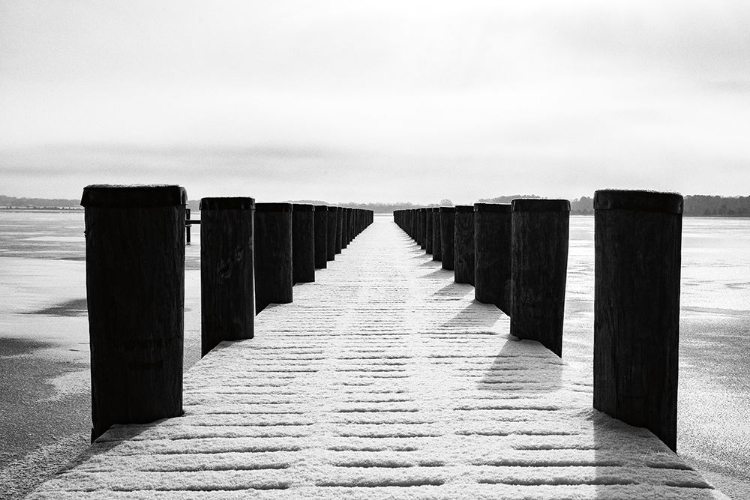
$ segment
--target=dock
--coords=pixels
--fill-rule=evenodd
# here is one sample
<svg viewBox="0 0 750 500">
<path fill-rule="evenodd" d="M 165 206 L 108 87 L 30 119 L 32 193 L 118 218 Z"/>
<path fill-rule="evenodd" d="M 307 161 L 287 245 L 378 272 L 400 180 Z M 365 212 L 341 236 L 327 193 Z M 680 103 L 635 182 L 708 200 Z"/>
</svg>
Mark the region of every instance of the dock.
<svg viewBox="0 0 750 500">
<path fill-rule="evenodd" d="M 33 492 L 29 499 L 153 498 L 208 499 L 258 498 L 265 499 L 633 499 L 726 499 L 648 430 L 629 426 L 593 409 L 591 376 L 569 365 L 536 341 L 518 340 L 509 334 L 509 318 L 495 306 L 475 302 L 473 286 L 454 283 L 453 275 L 418 247 L 390 218 L 379 217 L 310 283 L 294 286 L 294 303 L 268 306 L 256 317 L 254 339 L 221 343 L 184 375 L 184 415 L 144 425 L 116 425 L 99 437 L 81 457 Z"/>
</svg>

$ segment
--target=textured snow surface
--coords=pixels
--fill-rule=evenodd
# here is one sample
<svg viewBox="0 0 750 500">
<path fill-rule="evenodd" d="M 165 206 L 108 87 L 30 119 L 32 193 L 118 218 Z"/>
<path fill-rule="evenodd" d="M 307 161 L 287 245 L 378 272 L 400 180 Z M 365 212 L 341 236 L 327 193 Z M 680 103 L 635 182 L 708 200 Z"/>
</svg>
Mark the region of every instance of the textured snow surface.
<svg viewBox="0 0 750 500">
<path fill-rule="evenodd" d="M 475 302 L 472 286 L 454 284 L 452 272 L 442 270 L 390 220 L 377 220 L 324 270 L 316 272 L 316 282 L 295 287 L 293 304 L 267 307 L 256 319 L 256 339 L 222 344 L 185 374 L 184 416 L 145 425 L 116 426 L 103 435 L 78 461 L 41 486 L 28 498 L 152 498 L 217 499 L 221 498 L 454 499 L 690 499 L 725 498 L 648 431 L 625 425 L 592 409 L 591 378 L 565 363 L 535 342 L 515 340 L 508 333 L 508 319 L 496 307 Z"/>
</svg>

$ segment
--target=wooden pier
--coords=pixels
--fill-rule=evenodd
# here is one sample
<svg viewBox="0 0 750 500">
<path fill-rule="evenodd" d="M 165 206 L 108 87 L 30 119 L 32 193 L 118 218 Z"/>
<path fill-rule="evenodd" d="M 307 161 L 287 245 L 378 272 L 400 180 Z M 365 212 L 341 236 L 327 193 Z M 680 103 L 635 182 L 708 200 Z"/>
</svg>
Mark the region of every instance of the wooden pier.
<svg viewBox="0 0 750 500">
<path fill-rule="evenodd" d="M 266 307 L 255 319 L 255 339 L 221 343 L 184 375 L 184 415 L 144 425 L 115 426 L 101 436 L 81 458 L 32 493 L 31 499 L 141 498 L 220 499 L 228 498 L 435 499 L 600 499 L 663 498 L 686 499 L 725 498 L 648 430 L 628 426 L 593 409 L 592 377 L 573 368 L 535 341 L 519 341 L 509 335 L 509 319 L 496 306 L 475 302 L 473 286 L 455 283 L 453 271 L 444 270 L 389 218 L 379 217 L 315 278 L 315 282 L 295 286 L 293 303 Z"/>
</svg>

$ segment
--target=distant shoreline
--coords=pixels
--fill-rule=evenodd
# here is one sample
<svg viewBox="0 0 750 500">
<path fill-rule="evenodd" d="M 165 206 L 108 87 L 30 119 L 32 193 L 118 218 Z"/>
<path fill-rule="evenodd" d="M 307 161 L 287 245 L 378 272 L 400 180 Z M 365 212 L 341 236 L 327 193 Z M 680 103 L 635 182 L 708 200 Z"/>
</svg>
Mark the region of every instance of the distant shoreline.
<svg viewBox="0 0 750 500">
<path fill-rule="evenodd" d="M 35 206 L 31 207 L 25 206 L 0 206 L 0 210 L 11 211 L 83 211 L 85 208 L 81 206 L 77 207 L 67 207 L 45 206 Z"/>
<path fill-rule="evenodd" d="M 0 206 L 0 211 L 11 212 L 83 212 L 85 208 L 81 206 L 73 207 L 65 207 L 35 206 L 31 207 L 25 206 Z M 709 214 L 707 215 L 683 214 L 683 217 L 698 218 L 720 218 L 749 219 L 750 215 L 744 214 Z M 572 210 L 569 215 L 578 216 L 594 216 L 594 211 L 582 211 Z M 381 212 L 375 211 L 375 213 L 380 215 L 385 214 L 392 214 L 392 212 L 385 211 Z M 414 208 L 419 208 L 415 206 Z"/>
</svg>

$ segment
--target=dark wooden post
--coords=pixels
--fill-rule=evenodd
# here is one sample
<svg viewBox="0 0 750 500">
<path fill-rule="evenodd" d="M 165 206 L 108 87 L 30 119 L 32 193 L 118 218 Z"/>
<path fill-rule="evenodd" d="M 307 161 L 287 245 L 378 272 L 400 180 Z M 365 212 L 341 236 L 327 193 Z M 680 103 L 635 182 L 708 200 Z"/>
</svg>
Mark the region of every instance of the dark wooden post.
<svg viewBox="0 0 750 500">
<path fill-rule="evenodd" d="M 502 310 L 505 314 L 510 315 L 511 289 L 511 247 L 512 213 L 510 204 L 474 203 L 474 211 L 475 291 L 475 299 L 481 303 L 494 304 Z"/>
<path fill-rule="evenodd" d="M 426 225 L 427 217 L 426 213 L 428 209 L 426 208 L 419 208 L 419 241 L 421 249 L 426 249 Z"/>
<path fill-rule="evenodd" d="M 324 205 L 317 205 L 314 212 L 315 216 L 314 224 L 315 236 L 315 269 L 323 269 L 327 268 L 327 258 L 328 254 L 327 250 L 328 244 L 328 207 Z"/>
<path fill-rule="evenodd" d="M 442 249 L 441 226 L 440 207 L 436 207 L 431 209 L 433 213 L 432 225 L 433 224 L 432 234 L 433 238 L 433 255 L 433 261 L 442 261 Z"/>
<path fill-rule="evenodd" d="M 292 215 L 292 247 L 293 269 L 293 284 L 315 282 L 315 219 L 314 206 L 310 204 L 293 204 Z"/>
<path fill-rule="evenodd" d="M 254 283 L 254 262 L 253 233 L 255 204 L 253 198 L 202 198 L 200 205 L 202 220 L 201 239 L 201 340 L 203 357 L 221 341 L 253 338 L 255 310 Z"/>
<path fill-rule="evenodd" d="M 425 249 L 427 254 L 433 254 L 433 212 L 432 208 L 427 208 L 425 211 L 426 216 L 425 221 Z"/>
<path fill-rule="evenodd" d="M 422 237 L 423 227 L 422 208 L 417 208 L 419 209 L 415 209 L 415 232 L 414 236 L 415 242 L 420 246 L 423 250 L 424 248 Z"/>
<path fill-rule="evenodd" d="M 328 206 L 327 211 L 327 261 L 335 261 L 336 246 L 338 231 L 337 233 L 338 222 L 337 224 L 338 216 L 338 207 L 334 206 Z"/>
<path fill-rule="evenodd" d="M 556 354 L 562 356 L 563 323 L 569 238 L 569 220 L 570 204 L 568 200 L 551 199 L 517 199 L 512 201 L 512 221 L 511 318 L 510 333 L 518 338 L 536 340 Z"/>
<path fill-rule="evenodd" d="M 455 207 L 454 236 L 455 251 L 454 260 L 455 265 L 454 274 L 456 283 L 465 283 L 474 285 L 474 273 L 475 269 L 474 254 L 474 206 L 459 205 Z"/>
<path fill-rule="evenodd" d="M 412 239 L 416 242 L 417 216 L 417 209 L 410 209 L 410 222 L 409 226 L 410 226 L 409 234 Z"/>
<path fill-rule="evenodd" d="M 455 207 L 440 207 L 441 245 L 442 269 L 449 270 L 454 270 L 454 231 Z"/>
<path fill-rule="evenodd" d="M 336 254 L 340 254 L 342 252 L 344 235 L 343 234 L 343 224 L 345 208 L 343 207 L 338 207 L 337 214 L 337 231 L 335 251 Z"/>
<path fill-rule="evenodd" d="M 286 203 L 256 203 L 254 235 L 255 235 L 255 277 L 256 315 L 271 303 L 283 304 L 293 302 L 292 226 L 292 204 Z"/>
<path fill-rule="evenodd" d="M 350 228 L 349 224 L 350 216 L 350 209 L 347 207 L 343 207 L 342 230 L 342 250 L 347 248 L 350 241 L 350 236 L 349 232 Z"/>
<path fill-rule="evenodd" d="M 186 209 L 186 228 L 185 232 L 186 238 L 186 244 L 189 245 L 191 244 L 191 225 L 190 221 L 191 215 L 191 209 L 187 208 Z"/>
<path fill-rule="evenodd" d="M 683 198 L 680 194 L 639 191 L 602 190 L 595 193 L 595 301 L 594 346 L 594 407 L 631 425 L 648 428 L 675 452 L 676 446 L 679 328 L 679 308 Z"/>
<path fill-rule="evenodd" d="M 356 227 L 356 219 L 357 211 L 353 208 L 349 208 L 349 242 L 353 241 L 353 239 L 357 236 Z"/>
<path fill-rule="evenodd" d="M 185 208 L 187 197 L 185 189 L 179 186 L 92 186 L 84 188 L 81 204 L 85 207 L 86 263 L 86 283 L 91 357 L 92 441 L 102 435 L 112 424 L 146 423 L 159 419 L 183 414 L 182 401 L 184 324 Z"/>
</svg>

